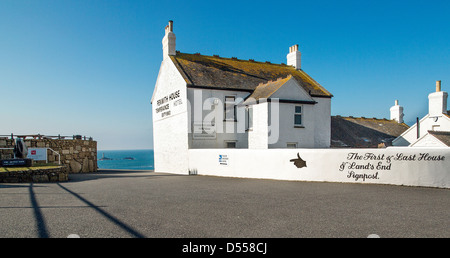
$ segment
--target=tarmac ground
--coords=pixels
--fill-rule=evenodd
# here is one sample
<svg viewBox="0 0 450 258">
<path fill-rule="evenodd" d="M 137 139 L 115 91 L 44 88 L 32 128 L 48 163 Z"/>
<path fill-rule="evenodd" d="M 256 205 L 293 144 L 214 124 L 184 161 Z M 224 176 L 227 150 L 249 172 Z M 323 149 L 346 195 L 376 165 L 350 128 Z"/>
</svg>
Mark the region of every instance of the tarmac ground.
<svg viewBox="0 0 450 258">
<path fill-rule="evenodd" d="M 101 170 L 95 173 L 70 174 L 68 183 L 30 183 L 0 184 L 0 238 L 64 238 L 69 237 L 92 238 L 299 238 L 364 238 L 368 237 L 395 238 L 450 238 L 450 189 L 364 184 L 285 181 L 155 173 L 150 171 Z"/>
</svg>

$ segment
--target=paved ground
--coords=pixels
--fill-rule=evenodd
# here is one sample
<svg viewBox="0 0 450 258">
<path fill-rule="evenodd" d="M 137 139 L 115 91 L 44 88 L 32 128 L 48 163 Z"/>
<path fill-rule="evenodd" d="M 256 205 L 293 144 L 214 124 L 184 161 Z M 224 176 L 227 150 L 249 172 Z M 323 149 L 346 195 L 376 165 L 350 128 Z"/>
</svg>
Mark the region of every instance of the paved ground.
<svg viewBox="0 0 450 258">
<path fill-rule="evenodd" d="M 225 237 L 252 237 L 256 238 L 277 237 L 292 237 L 296 238 L 311 237 L 366 237 L 372 233 L 383 237 L 450 237 L 450 189 L 355 184 L 298 182 L 212 177 L 206 176 L 185 176 L 155 173 L 147 171 L 103 171 L 93 174 L 71 174 L 69 183 L 0 184 L 0 237 L 66 237 L 74 233 L 83 238 L 98 237 L 102 238 L 119 237 Z"/>
</svg>

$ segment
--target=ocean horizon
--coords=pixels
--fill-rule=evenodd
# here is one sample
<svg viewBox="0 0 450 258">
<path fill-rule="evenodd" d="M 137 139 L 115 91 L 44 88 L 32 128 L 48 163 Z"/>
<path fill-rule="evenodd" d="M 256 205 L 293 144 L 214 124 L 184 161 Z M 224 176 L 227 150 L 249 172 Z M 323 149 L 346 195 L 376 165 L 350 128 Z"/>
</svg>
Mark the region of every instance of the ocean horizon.
<svg viewBox="0 0 450 258">
<path fill-rule="evenodd" d="M 97 150 L 97 164 L 99 169 L 118 169 L 141 170 L 154 170 L 154 153 L 152 149 L 142 149 L 138 150 Z"/>
</svg>

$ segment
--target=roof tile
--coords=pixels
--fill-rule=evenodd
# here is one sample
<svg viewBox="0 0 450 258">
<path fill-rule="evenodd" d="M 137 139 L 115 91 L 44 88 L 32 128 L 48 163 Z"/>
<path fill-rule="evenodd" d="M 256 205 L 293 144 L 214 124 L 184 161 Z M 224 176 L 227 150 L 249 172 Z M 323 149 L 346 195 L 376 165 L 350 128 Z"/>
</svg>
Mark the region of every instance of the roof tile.
<svg viewBox="0 0 450 258">
<path fill-rule="evenodd" d="M 176 53 L 171 58 L 189 86 L 220 89 L 243 90 L 251 92 L 257 88 L 259 84 L 271 81 L 275 81 L 280 78 L 285 78 L 292 75 L 307 92 L 310 92 L 311 96 L 322 97 L 332 97 L 332 94 L 323 87 L 302 70 L 297 70 L 292 66 L 245 60 L 240 60 L 236 58 L 226 58 L 214 56 L 208 56 L 197 54 Z"/>
<path fill-rule="evenodd" d="M 366 148 L 376 148 L 380 144 L 384 143 L 385 147 L 391 145 L 393 140 L 409 128 L 409 126 L 403 123 L 399 123 L 393 120 L 370 118 L 345 117 L 339 116 L 331 116 L 331 135 L 332 147 L 343 147 Z"/>
</svg>

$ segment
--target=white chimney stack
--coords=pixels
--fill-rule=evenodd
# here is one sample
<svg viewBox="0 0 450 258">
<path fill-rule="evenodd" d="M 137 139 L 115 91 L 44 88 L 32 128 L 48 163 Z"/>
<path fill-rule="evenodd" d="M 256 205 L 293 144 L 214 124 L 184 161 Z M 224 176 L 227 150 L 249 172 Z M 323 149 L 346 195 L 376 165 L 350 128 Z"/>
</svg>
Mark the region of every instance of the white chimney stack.
<svg viewBox="0 0 450 258">
<path fill-rule="evenodd" d="M 289 53 L 287 56 L 287 65 L 289 65 L 293 66 L 298 70 L 302 69 L 301 68 L 301 53 L 298 49 L 298 44 L 294 45 L 289 48 Z"/>
<path fill-rule="evenodd" d="M 175 55 L 176 53 L 176 37 L 174 33 L 173 32 L 173 22 L 174 21 L 170 20 L 168 25 L 165 28 L 165 35 L 162 41 L 163 49 L 163 55 L 164 59 L 171 55 Z"/>
<path fill-rule="evenodd" d="M 431 93 L 428 97 L 429 101 L 429 115 L 433 117 L 436 116 L 442 116 L 442 114 L 447 112 L 447 103 L 448 93 L 443 91 L 441 91 L 441 81 L 436 81 L 436 92 Z"/>
<path fill-rule="evenodd" d="M 393 120 L 397 121 L 398 123 L 402 123 L 404 122 L 403 118 L 404 116 L 403 111 L 403 107 L 399 105 L 399 104 L 398 100 L 395 100 L 395 105 L 390 108 L 390 119 Z"/>
</svg>

